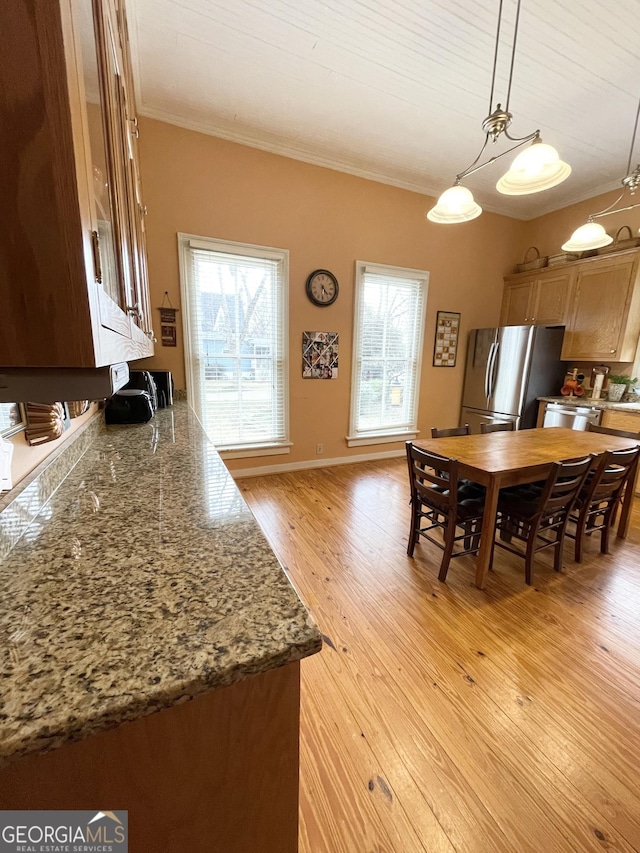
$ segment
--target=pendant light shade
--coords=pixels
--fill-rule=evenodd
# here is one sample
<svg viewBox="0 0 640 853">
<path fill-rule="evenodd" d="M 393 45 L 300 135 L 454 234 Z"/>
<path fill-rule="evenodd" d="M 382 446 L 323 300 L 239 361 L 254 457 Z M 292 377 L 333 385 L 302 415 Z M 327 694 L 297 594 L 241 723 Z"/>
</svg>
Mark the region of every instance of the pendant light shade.
<svg viewBox="0 0 640 853">
<path fill-rule="evenodd" d="M 550 145 L 544 143 L 537 138 L 531 145 L 517 155 L 507 173 L 497 182 L 496 187 L 501 194 L 512 195 L 523 195 L 536 193 L 553 187 L 565 180 L 571 174 L 571 167 L 560 159 L 559 155 L 555 148 Z"/>
<path fill-rule="evenodd" d="M 561 246 L 562 250 L 569 252 L 580 252 L 600 248 L 613 243 L 613 238 L 607 234 L 603 226 L 598 223 L 592 222 L 588 222 L 576 229 L 568 241 Z"/>
<path fill-rule="evenodd" d="M 515 158 L 510 169 L 498 182 L 497 189 L 505 195 L 522 195 L 543 191 L 558 184 L 569 176 L 572 169 L 560 159 L 558 153 L 554 148 L 541 142 L 539 129 L 523 137 L 512 136 L 509 131 L 513 116 L 509 110 L 520 15 L 521 0 L 515 0 L 515 18 L 511 48 L 511 58 L 504 109 L 500 102 L 494 108 L 494 97 L 496 82 L 500 82 L 497 70 L 503 11 L 503 0 L 498 0 L 498 15 L 489 101 L 489 113 L 482 123 L 485 138 L 479 153 L 470 165 L 456 175 L 454 186 L 442 194 L 436 206 L 426 214 L 432 222 L 447 223 L 463 222 L 476 218 L 482 212 L 468 190 L 463 191 L 468 194 L 463 198 L 460 182 L 470 175 L 529 143 L 535 143 Z M 492 156 L 484 155 L 489 143 L 494 144 L 503 136 L 513 144 L 506 150 Z"/>
<path fill-rule="evenodd" d="M 479 216 L 482 212 L 482 208 L 476 203 L 470 190 L 459 185 L 454 185 L 441 194 L 436 205 L 426 214 L 430 221 L 443 224 L 469 221 Z"/>
<path fill-rule="evenodd" d="M 633 203 L 632 198 L 640 187 L 640 163 L 632 171 L 631 167 L 640 113 L 640 98 L 636 110 L 635 121 L 628 158 L 626 174 L 622 181 L 622 190 L 614 202 L 604 209 L 590 215 L 586 223 L 578 228 L 572 235 L 570 239 L 562 245 L 563 251 L 583 251 L 600 248 L 613 243 L 613 238 L 607 234 L 603 226 L 592 220 L 640 207 L 640 202 Z M 624 199 L 632 202 L 620 207 L 619 203 Z"/>
</svg>

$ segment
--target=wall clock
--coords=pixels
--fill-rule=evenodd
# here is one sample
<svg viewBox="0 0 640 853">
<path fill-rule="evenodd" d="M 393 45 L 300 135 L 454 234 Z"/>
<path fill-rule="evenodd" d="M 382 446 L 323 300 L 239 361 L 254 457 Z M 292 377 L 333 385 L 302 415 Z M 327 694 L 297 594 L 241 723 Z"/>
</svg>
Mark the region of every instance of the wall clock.
<svg viewBox="0 0 640 853">
<path fill-rule="evenodd" d="M 339 288 L 337 279 L 332 273 L 327 270 L 320 269 L 312 272 L 307 279 L 306 284 L 306 293 L 311 302 L 316 305 L 321 307 L 325 307 L 335 302 L 338 296 Z"/>
</svg>

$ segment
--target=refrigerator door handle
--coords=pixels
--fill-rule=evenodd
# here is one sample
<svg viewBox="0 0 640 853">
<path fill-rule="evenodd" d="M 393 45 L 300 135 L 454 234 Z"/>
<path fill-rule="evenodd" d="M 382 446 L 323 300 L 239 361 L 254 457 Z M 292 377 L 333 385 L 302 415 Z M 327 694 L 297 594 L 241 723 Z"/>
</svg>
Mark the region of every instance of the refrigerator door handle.
<svg viewBox="0 0 640 853">
<path fill-rule="evenodd" d="M 487 395 L 488 401 L 493 396 L 494 390 L 497 359 L 499 347 L 499 343 L 496 342 L 492 345 L 487 367 Z"/>
<path fill-rule="evenodd" d="M 490 399 L 489 380 L 492 363 L 492 358 L 495 346 L 497 345 L 493 341 L 490 346 L 485 370 L 484 383 L 484 394 L 488 405 L 489 397 Z"/>
</svg>

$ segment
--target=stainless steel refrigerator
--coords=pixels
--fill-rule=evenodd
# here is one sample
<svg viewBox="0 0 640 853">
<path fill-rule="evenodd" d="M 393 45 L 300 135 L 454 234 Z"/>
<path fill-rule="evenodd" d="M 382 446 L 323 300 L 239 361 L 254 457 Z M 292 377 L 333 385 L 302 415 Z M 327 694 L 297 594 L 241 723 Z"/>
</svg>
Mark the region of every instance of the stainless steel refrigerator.
<svg viewBox="0 0 640 853">
<path fill-rule="evenodd" d="M 468 350 L 461 417 L 461 424 L 469 423 L 472 433 L 480 433 L 480 423 L 514 421 L 516 429 L 535 427 L 538 407 L 537 396 L 558 396 L 564 380 L 567 365 L 560 360 L 564 329 L 559 327 L 529 326 L 511 326 L 471 330 Z"/>
</svg>

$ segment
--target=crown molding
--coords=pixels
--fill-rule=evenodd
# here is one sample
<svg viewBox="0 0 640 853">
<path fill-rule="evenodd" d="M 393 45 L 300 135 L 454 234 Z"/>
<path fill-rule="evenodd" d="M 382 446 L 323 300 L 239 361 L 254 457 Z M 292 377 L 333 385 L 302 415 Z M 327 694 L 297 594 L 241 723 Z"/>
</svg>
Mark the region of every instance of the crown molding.
<svg viewBox="0 0 640 853">
<path fill-rule="evenodd" d="M 434 200 L 443 192 L 443 184 L 436 188 L 417 182 L 399 179 L 384 173 L 364 168 L 333 158 L 312 154 L 283 141 L 269 142 L 249 134 L 238 131 L 230 131 L 196 119 L 176 115 L 167 110 L 142 106 L 138 110 L 139 115 L 190 130 L 276 155 L 372 181 L 416 193 Z M 478 199 L 484 211 L 521 221 L 530 221 L 581 202 L 620 188 L 620 181 L 600 186 L 555 203 L 547 205 L 535 213 L 508 211 L 503 207 L 487 201 L 477 194 Z"/>
</svg>

